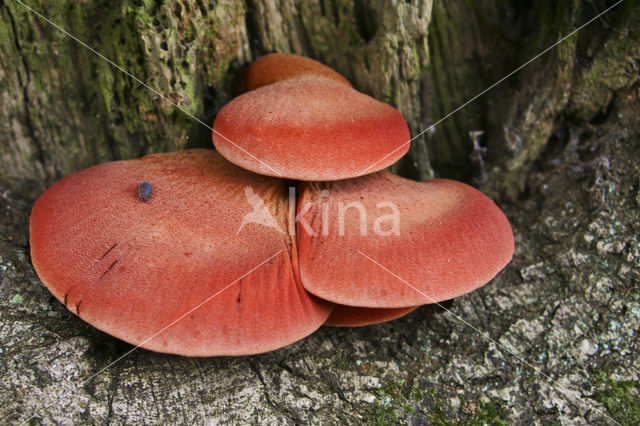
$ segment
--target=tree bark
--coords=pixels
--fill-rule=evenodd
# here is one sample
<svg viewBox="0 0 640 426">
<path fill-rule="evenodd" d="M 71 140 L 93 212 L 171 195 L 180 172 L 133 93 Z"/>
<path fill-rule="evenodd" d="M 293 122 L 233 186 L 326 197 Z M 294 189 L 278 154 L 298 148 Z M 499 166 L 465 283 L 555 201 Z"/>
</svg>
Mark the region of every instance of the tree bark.
<svg viewBox="0 0 640 426">
<path fill-rule="evenodd" d="M 2 41 L 0 57 L 2 62 L 5 99 L 0 134 L 7 143 L 1 147 L 0 156 L 5 166 L 0 174 L 0 182 L 31 179 L 41 188 L 69 173 L 108 160 L 134 158 L 144 154 L 195 146 L 211 147 L 210 127 L 217 110 L 232 98 L 235 79 L 240 70 L 261 54 L 272 51 L 292 52 L 316 58 L 335 68 L 353 81 L 357 88 L 397 107 L 405 114 L 413 132 L 421 130 L 420 77 L 428 62 L 427 35 L 431 13 L 431 0 L 414 3 L 330 1 L 295 2 L 288 0 L 244 3 L 240 1 L 202 2 L 184 0 L 176 2 L 100 2 L 83 4 L 72 1 L 34 3 L 37 10 L 154 90 L 149 89 L 14 1 L 2 1 Z M 432 174 L 424 146 L 416 142 L 407 168 L 418 178 L 427 178 Z M 174 107 L 168 100 L 176 104 L 195 119 Z"/>
<path fill-rule="evenodd" d="M 135 1 L 36 1 L 26 3 L 145 84 L 140 83 L 13 0 L 0 0 L 0 361 L 0 422 L 121 423 L 377 423 L 537 422 L 637 424 L 640 420 L 638 400 L 640 305 L 640 132 L 640 7 L 627 0 L 529 64 L 529 60 L 615 3 L 611 1 L 539 0 L 534 7 L 516 0 L 464 1 L 321 0 Z M 233 97 L 236 79 L 248 63 L 271 51 L 293 52 L 317 59 L 348 77 L 356 88 L 398 108 L 406 116 L 413 136 L 436 125 L 413 141 L 410 153 L 392 168 L 396 172 L 419 180 L 438 175 L 473 182 L 495 199 L 513 223 L 517 251 L 511 264 L 486 287 L 438 307 L 426 306 L 401 319 L 381 325 L 354 329 L 323 328 L 303 341 L 269 354 L 239 358 L 188 359 L 137 350 L 96 330 L 68 312 L 40 283 L 28 259 L 28 214 L 37 194 L 60 177 L 97 163 L 189 147 L 211 147 L 210 127 L 218 109 Z M 528 65 L 493 88 L 492 85 L 524 64 Z"/>
</svg>

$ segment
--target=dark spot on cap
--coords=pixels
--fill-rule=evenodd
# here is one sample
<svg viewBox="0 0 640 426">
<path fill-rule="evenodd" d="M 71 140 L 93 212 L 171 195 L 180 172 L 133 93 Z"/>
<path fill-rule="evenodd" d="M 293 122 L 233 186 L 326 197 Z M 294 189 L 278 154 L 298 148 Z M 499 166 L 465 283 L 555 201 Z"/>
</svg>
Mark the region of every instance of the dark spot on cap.
<svg viewBox="0 0 640 426">
<path fill-rule="evenodd" d="M 153 192 L 153 188 L 151 184 L 147 181 L 144 181 L 139 184 L 138 189 L 138 197 L 141 201 L 146 202 L 152 197 Z"/>
</svg>

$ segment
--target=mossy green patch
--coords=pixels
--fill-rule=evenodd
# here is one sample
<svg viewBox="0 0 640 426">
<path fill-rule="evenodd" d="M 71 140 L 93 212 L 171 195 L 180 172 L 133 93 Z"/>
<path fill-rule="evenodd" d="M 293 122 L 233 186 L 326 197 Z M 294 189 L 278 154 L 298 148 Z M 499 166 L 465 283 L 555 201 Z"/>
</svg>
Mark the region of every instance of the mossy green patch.
<svg viewBox="0 0 640 426">
<path fill-rule="evenodd" d="M 390 383 L 376 391 L 376 400 L 373 415 L 366 421 L 372 425 L 387 425 L 400 417 L 404 417 L 407 413 L 412 413 L 415 409 L 406 399 L 402 394 L 402 389 L 405 381 L 398 381 L 400 382 Z"/>
<path fill-rule="evenodd" d="M 640 387 L 637 382 L 629 381 L 615 381 L 610 378 L 605 365 L 594 374 L 594 386 L 599 389 L 594 393 L 593 398 L 603 404 L 606 408 L 609 414 L 618 422 L 623 425 L 636 425 L 640 424 Z"/>
<path fill-rule="evenodd" d="M 499 406 L 489 401 L 476 403 L 466 400 L 460 395 L 453 395 L 452 399 L 460 401 L 456 408 L 451 406 L 451 397 L 445 397 L 441 391 L 434 387 L 429 387 L 421 389 L 415 386 L 408 390 L 405 385 L 405 380 L 388 384 L 376 391 L 376 400 L 373 413 L 366 419 L 368 424 L 375 425 L 381 425 L 410 422 L 414 420 L 428 420 L 430 424 L 442 426 L 462 425 L 473 426 L 488 425 L 505 425 L 504 414 Z"/>
<path fill-rule="evenodd" d="M 499 406 L 491 402 L 482 402 L 474 412 L 472 417 L 467 424 L 475 426 L 488 425 L 505 425 L 504 414 Z"/>
<path fill-rule="evenodd" d="M 232 80 L 229 71 L 244 39 L 242 28 L 245 11 L 243 1 L 196 3 L 185 0 L 100 1 L 89 4 L 64 0 L 57 2 L 36 2 L 32 7 L 60 28 L 55 27 L 13 1 L 2 7 L 3 19 L 0 25 L 0 51 L 12 59 L 6 73 L 17 77 L 3 80 L 0 85 L 13 101 L 10 110 L 19 111 L 20 122 L 14 126 L 15 137 L 33 141 L 0 147 L 2 158 L 15 157 L 0 176 L 37 176 L 43 187 L 67 174 L 100 162 L 138 157 L 147 153 L 169 151 L 183 148 L 194 127 L 204 127 L 192 117 L 203 120 L 231 98 Z"/>
<path fill-rule="evenodd" d="M 572 116 L 582 121 L 590 121 L 599 113 L 605 113 L 614 93 L 622 88 L 631 86 L 640 79 L 634 65 L 640 58 L 640 38 L 636 32 L 631 32 L 626 36 L 611 39 L 595 56 L 591 64 L 583 69 L 572 92 L 569 108 Z M 635 18 L 637 23 L 640 18 Z"/>
<path fill-rule="evenodd" d="M 464 407 L 458 418 L 453 418 L 446 413 L 451 413 L 452 409 L 437 389 L 433 388 L 426 392 L 429 398 L 429 418 L 434 425 L 441 426 L 466 425 L 467 426 L 496 425 L 505 425 L 504 414 L 499 406 L 491 402 L 481 402 L 478 404 L 471 402 L 466 402 L 460 395 L 458 398 L 460 402 L 460 406 Z"/>
</svg>

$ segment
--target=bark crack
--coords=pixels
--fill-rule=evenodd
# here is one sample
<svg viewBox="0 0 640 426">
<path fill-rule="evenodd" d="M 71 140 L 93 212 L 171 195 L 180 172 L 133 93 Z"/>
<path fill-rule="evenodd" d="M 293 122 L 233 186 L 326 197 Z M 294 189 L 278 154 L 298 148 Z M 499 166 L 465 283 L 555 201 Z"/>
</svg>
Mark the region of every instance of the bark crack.
<svg viewBox="0 0 640 426">
<path fill-rule="evenodd" d="M 107 414 L 105 424 L 110 424 L 111 420 L 114 416 L 113 405 L 119 382 L 120 369 L 116 369 L 118 370 L 112 372 L 112 381 L 109 392 L 108 402 L 107 409 L 108 407 Z"/>
<path fill-rule="evenodd" d="M 25 121 L 27 132 L 29 136 L 33 141 L 36 151 L 37 157 L 41 164 L 46 178 L 49 180 L 50 176 L 45 167 L 45 158 L 43 145 L 36 136 L 31 116 L 29 95 L 28 91 L 28 87 L 31 81 L 31 74 L 26 57 L 21 46 L 15 20 L 10 8 L 6 5 L 4 1 L 0 0 L 0 5 L 5 11 L 8 17 L 11 27 L 13 35 L 13 41 L 16 51 L 20 58 L 24 71 L 24 82 L 20 72 L 17 73 L 18 81 L 22 91 Z"/>
<path fill-rule="evenodd" d="M 262 385 L 264 389 L 263 393 L 265 396 L 265 400 L 268 405 L 277 413 L 288 420 L 293 421 L 290 415 L 273 400 L 269 392 L 269 386 L 266 381 L 262 373 L 254 361 L 249 361 L 249 365 L 256 375 L 258 379 Z"/>
<path fill-rule="evenodd" d="M 246 0 L 245 20 L 245 24 L 247 32 L 248 43 L 252 58 L 250 59 L 254 60 L 261 56 L 263 49 L 263 44 L 260 35 L 260 31 L 256 28 L 255 5 L 254 0 Z"/>
</svg>

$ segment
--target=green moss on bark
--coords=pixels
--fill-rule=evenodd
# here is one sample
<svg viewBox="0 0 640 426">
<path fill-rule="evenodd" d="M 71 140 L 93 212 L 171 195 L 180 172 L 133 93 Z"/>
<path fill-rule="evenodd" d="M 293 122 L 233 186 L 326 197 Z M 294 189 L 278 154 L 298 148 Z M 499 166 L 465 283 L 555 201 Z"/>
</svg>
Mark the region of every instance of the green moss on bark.
<svg viewBox="0 0 640 426">
<path fill-rule="evenodd" d="M 635 425 L 640 424 L 640 390 L 637 382 L 627 381 L 616 381 L 611 379 L 609 369 L 605 366 L 594 373 L 594 385 L 597 389 L 593 396 L 595 400 L 603 404 L 612 417 L 622 425 Z"/>
<path fill-rule="evenodd" d="M 64 175 L 93 164 L 110 160 L 135 157 L 151 152 L 174 150 L 183 147 L 196 126 L 204 127 L 151 91 L 15 2 L 3 3 L 0 8 L 5 18 L 0 23 L 0 32 L 10 35 L 0 41 L 0 57 L 8 81 L 6 92 L 13 103 L 5 106 L 0 114 L 0 135 L 11 143 L 0 147 L 0 155 L 5 165 L 0 172 L 0 180 L 7 181 L 28 177 L 45 186 Z M 246 53 L 241 46 L 246 37 L 243 25 L 244 7 L 241 1 L 205 5 L 187 0 L 179 1 L 109 2 L 103 1 L 85 5 L 70 1 L 33 3 L 33 8 L 131 74 L 201 120 L 211 121 L 212 111 L 230 98 L 231 88 L 229 72 L 234 60 L 243 60 Z"/>
<path fill-rule="evenodd" d="M 373 425 L 426 423 L 441 426 L 465 425 L 470 426 L 478 426 L 487 424 L 496 425 L 505 425 L 504 414 L 500 406 L 488 400 L 479 402 L 467 401 L 460 395 L 450 395 L 446 397 L 441 391 L 434 387 L 426 387 L 422 389 L 415 385 L 408 390 L 405 381 L 391 382 L 380 388 L 376 393 L 376 398 L 373 411 L 366 419 L 367 423 Z M 455 400 L 455 407 L 451 404 Z"/>
</svg>

